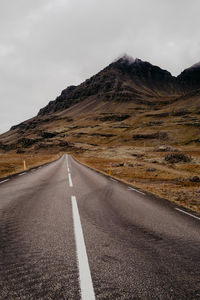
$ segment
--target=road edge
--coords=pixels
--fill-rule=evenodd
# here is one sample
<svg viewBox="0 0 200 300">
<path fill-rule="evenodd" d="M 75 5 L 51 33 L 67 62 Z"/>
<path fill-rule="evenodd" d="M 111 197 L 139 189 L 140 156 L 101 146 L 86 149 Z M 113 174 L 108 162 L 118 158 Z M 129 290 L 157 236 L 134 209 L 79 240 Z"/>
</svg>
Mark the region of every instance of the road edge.
<svg viewBox="0 0 200 300">
<path fill-rule="evenodd" d="M 120 179 L 114 176 L 112 176 L 107 173 L 90 166 L 85 163 L 84 163 L 77 159 L 74 155 L 70 154 L 73 159 L 77 162 L 86 167 L 96 172 L 109 178 L 110 178 L 114 179 L 120 183 L 138 190 L 139 191 L 144 193 L 150 197 L 151 197 L 152 200 L 156 200 L 156 201 L 160 200 L 164 202 L 168 205 L 169 205 L 173 208 L 179 208 L 185 210 L 186 212 L 194 214 L 195 216 L 199 218 L 200 216 L 200 214 L 199 213 L 184 206 L 169 200 L 170 199 L 163 198 L 155 194 L 137 187 L 130 183 L 122 179 Z"/>
</svg>

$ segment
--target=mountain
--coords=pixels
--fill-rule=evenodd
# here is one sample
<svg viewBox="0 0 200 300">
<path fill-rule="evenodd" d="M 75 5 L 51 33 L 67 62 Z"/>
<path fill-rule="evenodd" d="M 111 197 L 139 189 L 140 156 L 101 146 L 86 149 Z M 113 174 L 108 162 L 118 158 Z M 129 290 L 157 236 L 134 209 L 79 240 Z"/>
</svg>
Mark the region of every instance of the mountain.
<svg viewBox="0 0 200 300">
<path fill-rule="evenodd" d="M 113 100 L 121 102 L 125 101 L 134 101 L 135 103 L 153 106 L 159 103 L 167 104 L 176 98 L 194 89 L 200 88 L 200 65 L 198 64 L 182 72 L 177 78 L 171 75 L 169 72 L 142 60 L 138 59 L 133 59 L 127 56 L 124 56 L 112 63 L 96 75 L 77 86 L 71 86 L 62 91 L 61 95 L 40 110 L 38 115 L 40 116 L 69 108 L 73 105 L 88 99 L 92 100 L 97 99 L 111 101 Z"/>
<path fill-rule="evenodd" d="M 129 184 L 200 212 L 199 190 L 200 178 L 200 73 L 199 63 L 185 70 L 177 77 L 172 76 L 169 72 L 142 60 L 123 56 L 78 86 L 70 86 L 63 90 L 60 96 L 40 110 L 37 116 L 12 127 L 9 131 L 0 136 L 0 177 L 22 171 L 23 159 L 29 168 L 50 160 L 53 160 L 63 153 L 71 153 L 82 162 L 105 173 L 111 172 L 116 178 L 124 180 Z"/>
<path fill-rule="evenodd" d="M 160 96 L 162 96 L 162 101 L 168 101 L 170 96 L 176 97 L 180 94 L 179 89 L 176 83 L 176 78 L 174 77 L 168 72 L 139 59 L 132 60 L 128 56 L 124 56 L 111 64 L 99 73 L 78 86 L 71 86 L 62 91 L 61 95 L 54 101 L 52 101 L 45 107 L 40 110 L 39 115 L 40 116 L 50 113 L 66 109 L 75 104 L 81 102 L 86 99 L 100 99 L 110 101 L 114 100 L 122 102 L 125 101 L 133 101 L 140 104 L 154 105 L 156 101 L 160 101 Z"/>
<path fill-rule="evenodd" d="M 18 125 L 12 127 L 10 131 L 0 136 L 0 150 L 5 151 L 27 152 L 36 151 L 72 151 L 85 151 L 90 144 L 111 146 L 121 144 L 140 145 L 143 137 L 132 140 L 132 136 L 139 137 L 142 133 L 147 132 L 146 144 L 153 145 L 157 143 L 158 132 L 165 132 L 159 136 L 167 137 L 162 141 L 172 144 L 176 143 L 173 134 L 175 126 L 178 133 L 178 142 L 182 145 L 200 141 L 198 134 L 200 103 L 200 68 L 199 63 L 185 70 L 177 77 L 172 76 L 169 72 L 147 62 L 127 56 L 123 56 L 112 63 L 98 73 L 77 86 L 70 86 L 63 90 L 60 96 L 40 110 L 37 116 Z M 191 128 L 195 127 L 193 131 L 185 131 L 185 127 Z"/>
<path fill-rule="evenodd" d="M 197 63 L 183 71 L 177 78 L 184 91 L 187 92 L 191 90 L 194 90 L 200 88 L 200 62 L 198 63 Z"/>
</svg>

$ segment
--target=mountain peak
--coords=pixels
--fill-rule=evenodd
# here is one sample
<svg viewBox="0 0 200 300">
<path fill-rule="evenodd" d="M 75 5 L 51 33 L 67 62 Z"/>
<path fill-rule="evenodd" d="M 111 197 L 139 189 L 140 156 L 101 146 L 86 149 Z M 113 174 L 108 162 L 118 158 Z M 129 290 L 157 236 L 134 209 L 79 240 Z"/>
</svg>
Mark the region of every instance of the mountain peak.
<svg viewBox="0 0 200 300">
<path fill-rule="evenodd" d="M 126 54 L 123 55 L 114 60 L 114 62 L 122 63 L 126 63 L 130 65 L 133 64 L 137 63 L 141 63 L 143 61 L 138 58 L 133 58 L 133 57 Z"/>
<path fill-rule="evenodd" d="M 126 54 L 123 54 L 101 71 L 84 82 L 77 86 L 70 86 L 62 91 L 61 95 L 40 110 L 39 115 L 44 115 L 48 113 L 65 110 L 74 105 L 84 101 L 107 101 L 129 102 L 132 101 L 137 104 L 156 105 L 156 101 L 160 103 L 162 96 L 167 102 L 169 98 L 177 97 L 181 94 L 199 87 L 200 81 L 200 67 L 199 69 L 200 63 L 195 64 L 193 69 L 188 69 L 183 72 L 176 78 L 172 76 L 170 72 L 164 70 L 159 67 L 141 59 L 132 57 Z"/>
</svg>

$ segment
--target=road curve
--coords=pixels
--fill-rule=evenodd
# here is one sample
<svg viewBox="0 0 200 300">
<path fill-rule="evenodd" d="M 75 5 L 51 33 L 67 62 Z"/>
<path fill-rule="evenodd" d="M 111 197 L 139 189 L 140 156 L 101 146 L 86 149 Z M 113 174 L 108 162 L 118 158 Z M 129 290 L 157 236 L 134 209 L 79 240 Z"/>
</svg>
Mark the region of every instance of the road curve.
<svg viewBox="0 0 200 300">
<path fill-rule="evenodd" d="M 101 299 L 126 300 L 147 299 L 178 299 L 183 300 L 200 299 L 200 220 L 198 216 L 189 215 L 167 202 L 142 193 L 96 172 L 78 163 L 70 156 L 64 156 L 57 161 L 45 166 L 17 176 L 0 184 L 0 300 L 47 300 L 80 299 L 84 300 Z"/>
</svg>

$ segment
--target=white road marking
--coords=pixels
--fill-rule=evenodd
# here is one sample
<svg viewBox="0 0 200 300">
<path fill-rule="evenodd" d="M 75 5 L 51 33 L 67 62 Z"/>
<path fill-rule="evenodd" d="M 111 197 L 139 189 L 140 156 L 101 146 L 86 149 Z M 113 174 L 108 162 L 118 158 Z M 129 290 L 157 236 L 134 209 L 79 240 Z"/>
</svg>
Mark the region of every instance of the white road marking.
<svg viewBox="0 0 200 300">
<path fill-rule="evenodd" d="M 116 182 L 118 181 L 112 178 L 109 179 L 115 182 Z"/>
<path fill-rule="evenodd" d="M 21 176 L 26 174 L 26 172 L 22 173 L 17 176 Z"/>
<path fill-rule="evenodd" d="M 68 168 L 68 172 L 70 172 L 69 166 Z"/>
<path fill-rule="evenodd" d="M 189 213 L 178 208 L 174 208 L 177 210 L 192 217 L 197 219 L 200 220 L 200 218 Z"/>
<path fill-rule="evenodd" d="M 1 184 L 5 182 L 9 181 L 9 179 L 7 179 L 2 181 L 0 183 Z"/>
<path fill-rule="evenodd" d="M 71 197 L 72 205 L 73 218 L 74 226 L 74 231 L 76 244 L 77 256 L 79 271 L 80 288 L 81 292 L 81 300 L 95 300 L 95 296 L 94 291 L 91 275 L 86 248 L 80 218 L 76 198 L 77 197 L 73 196 Z"/>
<path fill-rule="evenodd" d="M 137 192 L 143 195 L 144 195 L 146 194 L 142 192 L 131 187 L 129 187 L 128 190 L 132 190 Z"/>
<path fill-rule="evenodd" d="M 72 187 L 73 187 L 72 178 L 71 179 L 71 174 L 70 173 L 68 174 L 69 180 L 69 186 Z"/>
<path fill-rule="evenodd" d="M 68 162 L 68 156 L 66 156 L 66 157 L 67 169 L 69 167 Z"/>
</svg>

